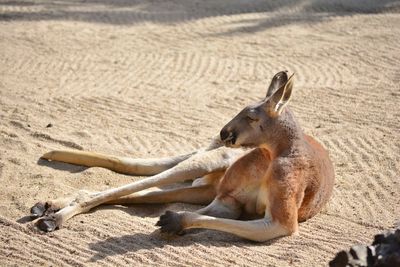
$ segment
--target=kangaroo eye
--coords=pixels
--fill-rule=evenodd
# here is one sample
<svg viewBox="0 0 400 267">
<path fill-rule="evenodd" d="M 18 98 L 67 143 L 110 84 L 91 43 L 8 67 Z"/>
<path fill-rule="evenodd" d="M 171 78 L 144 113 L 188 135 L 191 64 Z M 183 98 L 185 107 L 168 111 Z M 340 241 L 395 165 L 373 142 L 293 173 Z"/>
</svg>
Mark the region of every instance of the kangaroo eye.
<svg viewBox="0 0 400 267">
<path fill-rule="evenodd" d="M 259 120 L 258 119 L 248 116 L 247 115 L 247 120 L 251 122 L 255 122 Z"/>
<path fill-rule="evenodd" d="M 250 110 L 247 114 L 247 119 L 252 122 L 258 121 L 259 119 L 255 111 L 254 110 Z"/>
</svg>

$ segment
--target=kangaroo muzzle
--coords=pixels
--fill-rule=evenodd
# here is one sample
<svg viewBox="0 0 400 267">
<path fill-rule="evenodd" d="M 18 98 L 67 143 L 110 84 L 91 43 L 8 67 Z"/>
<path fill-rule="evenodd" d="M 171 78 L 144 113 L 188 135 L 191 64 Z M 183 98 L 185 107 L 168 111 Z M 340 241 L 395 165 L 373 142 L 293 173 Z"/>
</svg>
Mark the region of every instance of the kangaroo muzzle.
<svg viewBox="0 0 400 267">
<path fill-rule="evenodd" d="M 227 146 L 232 145 L 234 145 L 236 142 L 237 137 L 235 133 L 233 131 L 229 131 L 225 129 L 222 129 L 220 133 L 221 142 L 222 140 Z"/>
</svg>

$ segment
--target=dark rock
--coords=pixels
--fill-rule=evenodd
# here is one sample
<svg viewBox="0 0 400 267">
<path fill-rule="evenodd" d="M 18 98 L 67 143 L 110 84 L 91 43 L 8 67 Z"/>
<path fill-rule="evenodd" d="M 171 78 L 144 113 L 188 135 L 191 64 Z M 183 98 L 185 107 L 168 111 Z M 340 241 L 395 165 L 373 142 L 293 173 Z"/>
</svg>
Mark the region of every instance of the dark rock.
<svg viewBox="0 0 400 267">
<path fill-rule="evenodd" d="M 340 251 L 333 260 L 329 262 L 329 267 L 347 267 L 345 266 L 354 267 L 400 267 L 400 229 L 396 229 L 395 231 L 388 231 L 384 233 L 376 235 L 371 246 L 363 245 L 352 246 L 349 251 Z"/>
</svg>

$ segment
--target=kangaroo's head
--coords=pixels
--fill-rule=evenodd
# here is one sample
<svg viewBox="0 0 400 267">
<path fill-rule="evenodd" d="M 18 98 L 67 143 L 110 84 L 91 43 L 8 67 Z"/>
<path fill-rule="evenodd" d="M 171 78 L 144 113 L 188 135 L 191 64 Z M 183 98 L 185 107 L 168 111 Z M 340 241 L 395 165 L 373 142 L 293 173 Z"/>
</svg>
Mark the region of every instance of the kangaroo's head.
<svg viewBox="0 0 400 267">
<path fill-rule="evenodd" d="M 285 108 L 290 100 L 293 84 L 293 74 L 288 78 L 286 70 L 278 73 L 274 76 L 268 89 L 266 97 L 261 101 L 257 102 L 246 107 L 227 124 L 223 128 L 220 132 L 220 137 L 226 146 L 234 147 L 245 146 L 258 146 L 270 142 L 275 142 L 283 132 L 283 128 L 287 125 L 288 116 L 285 111 Z"/>
</svg>

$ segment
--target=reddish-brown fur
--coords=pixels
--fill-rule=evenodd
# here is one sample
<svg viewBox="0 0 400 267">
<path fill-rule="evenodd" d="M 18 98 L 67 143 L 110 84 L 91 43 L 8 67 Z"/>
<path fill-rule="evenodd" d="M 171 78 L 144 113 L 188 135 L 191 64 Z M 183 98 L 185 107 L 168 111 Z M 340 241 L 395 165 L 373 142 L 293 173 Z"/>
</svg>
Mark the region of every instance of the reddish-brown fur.
<svg viewBox="0 0 400 267">
<path fill-rule="evenodd" d="M 221 198 L 231 197 L 241 206 L 246 213 L 264 215 L 265 207 L 265 203 L 257 203 L 258 198 L 258 194 L 267 194 L 272 218 L 277 220 L 286 227 L 295 231 L 297 227 L 293 220 L 301 222 L 310 218 L 319 212 L 329 199 L 332 192 L 334 180 L 333 166 L 329 160 L 327 151 L 314 139 L 308 135 L 304 135 L 304 143 L 298 144 L 308 151 L 306 155 L 298 155 L 286 163 L 289 165 L 282 165 L 282 161 L 276 160 L 266 148 L 258 148 L 238 159 L 226 172 L 219 183 L 217 198 Z M 264 208 L 256 208 L 264 204 Z"/>
</svg>

